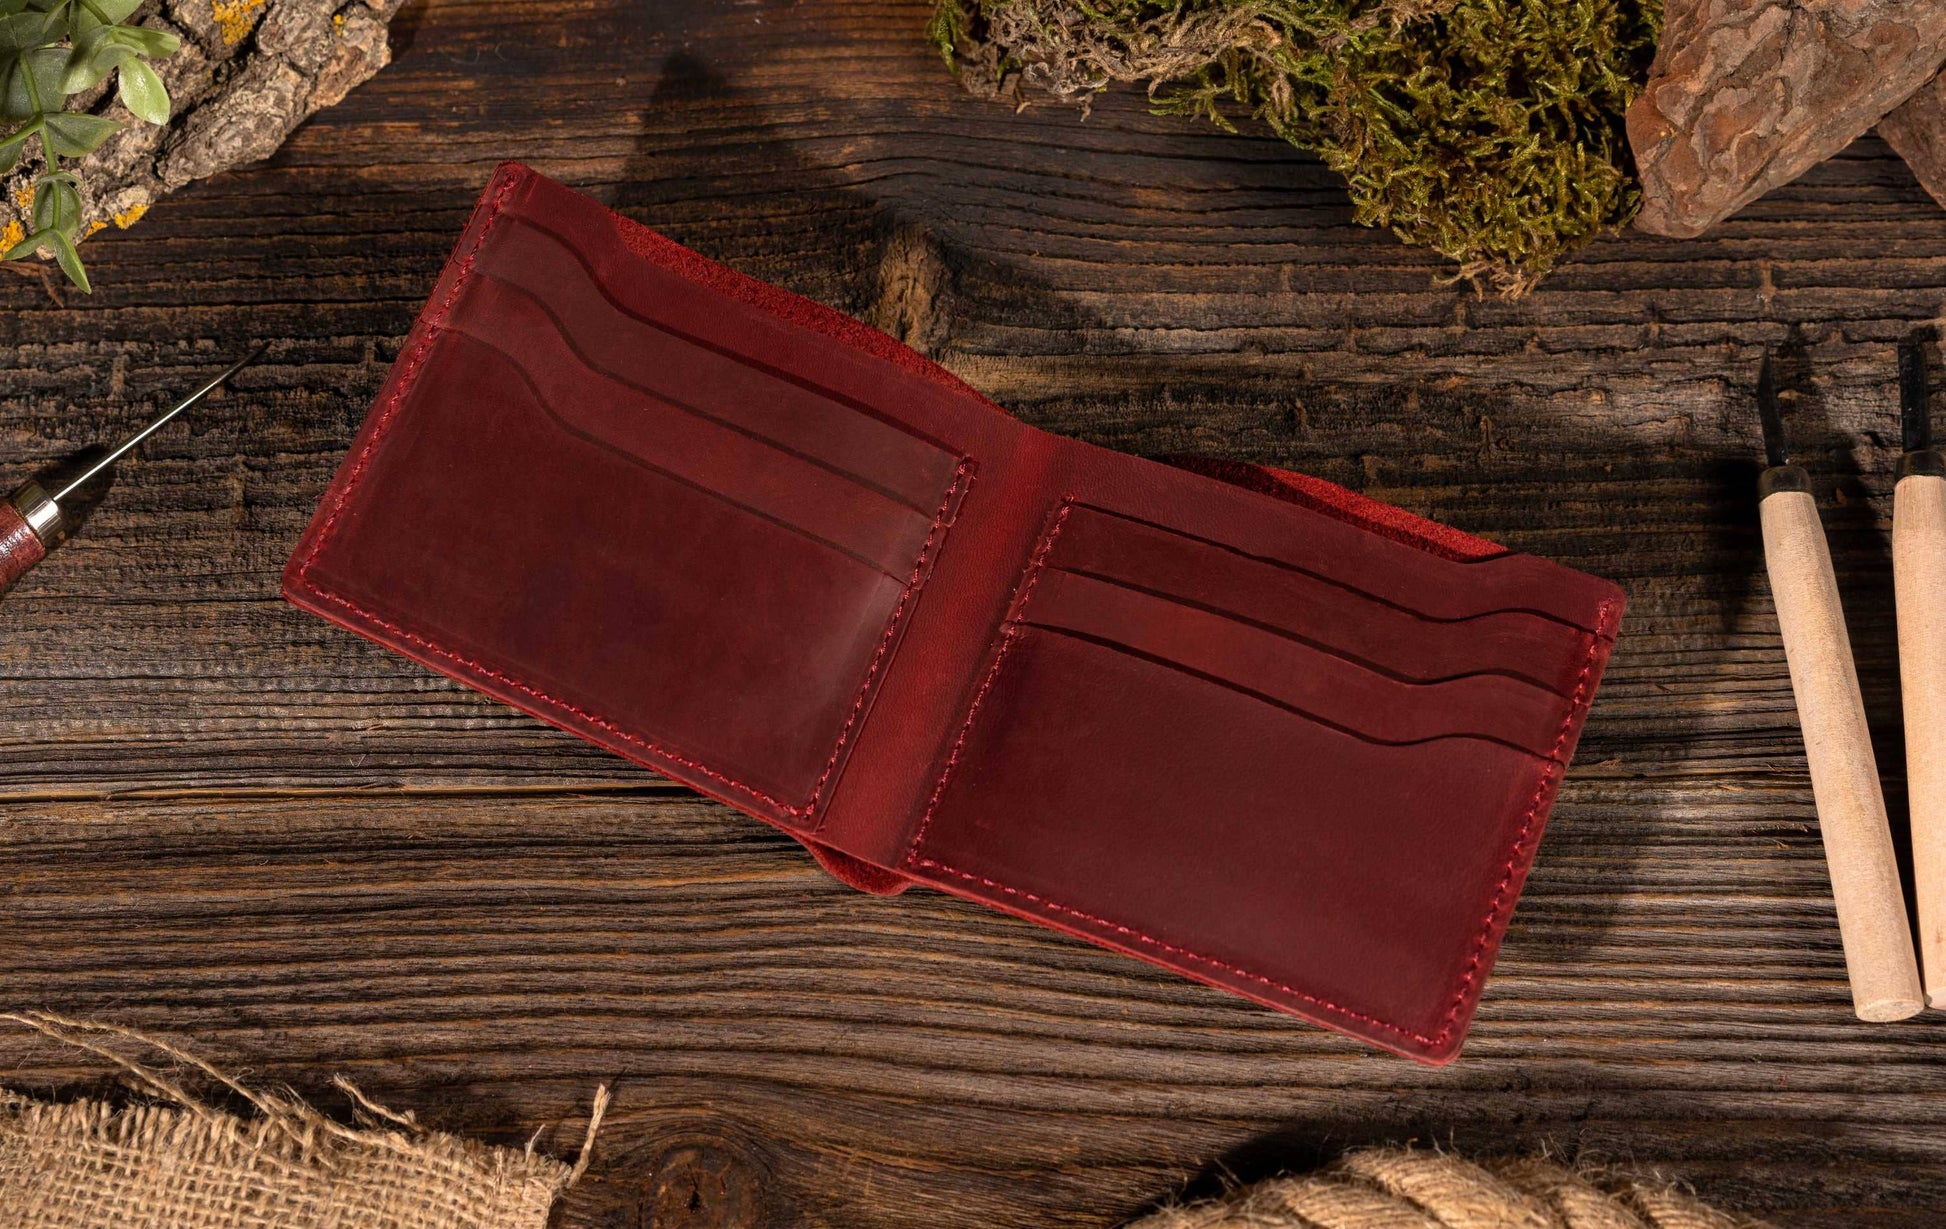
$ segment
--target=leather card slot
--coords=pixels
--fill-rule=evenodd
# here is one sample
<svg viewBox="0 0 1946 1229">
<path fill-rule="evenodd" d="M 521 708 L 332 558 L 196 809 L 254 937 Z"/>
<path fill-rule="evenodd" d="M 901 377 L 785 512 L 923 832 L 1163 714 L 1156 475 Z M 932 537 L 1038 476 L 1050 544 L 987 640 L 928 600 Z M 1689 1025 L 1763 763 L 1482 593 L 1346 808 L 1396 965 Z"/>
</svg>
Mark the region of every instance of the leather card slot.
<svg viewBox="0 0 1946 1229">
<path fill-rule="evenodd" d="M 608 285 L 588 258 L 535 219 L 518 217 L 482 252 L 477 271 L 539 299 L 591 366 L 650 395 L 822 465 L 930 517 L 941 492 L 952 480 L 958 457 L 888 420 L 866 413 L 812 386 L 774 374 L 746 356 L 708 346 L 648 311 L 639 277 Z"/>
<path fill-rule="evenodd" d="M 831 794 L 972 472 L 963 462 L 903 560 L 866 561 L 634 455 L 636 447 L 664 461 L 682 432 L 632 438 L 628 450 L 590 432 L 563 430 L 528 379 L 498 350 L 451 326 L 433 334 L 414 383 L 387 404 L 383 444 L 362 455 L 344 513 L 294 572 L 312 597 L 466 682 L 778 823 L 808 829 Z M 581 398 L 577 413 L 645 415 L 639 401 L 612 407 L 588 380 L 552 394 Z M 898 505 L 814 470 L 852 497 L 877 501 L 869 516 L 903 523 L 909 514 Z M 568 479 L 535 489 L 535 471 Z"/>
<path fill-rule="evenodd" d="M 1284 634 L 1404 682 L 1433 683 L 1494 675 L 1568 697 L 1576 687 L 1575 669 L 1591 634 L 1528 611 L 1488 612 L 1456 620 L 1435 618 L 1372 596 L 1351 585 L 1289 563 L 1257 558 L 1231 548 L 1088 507 L 1075 507 L 1049 562 L 1064 570 L 1117 583 Z"/>
<path fill-rule="evenodd" d="M 707 492 L 751 514 L 771 520 L 902 582 L 930 531 L 932 517 L 800 457 L 606 375 L 589 365 L 539 299 L 492 279 L 477 279 L 467 288 L 447 328 L 495 352 L 513 382 L 526 385 L 534 404 L 561 430 Z"/>
<path fill-rule="evenodd" d="M 1018 623 L 929 805 L 904 866 L 908 873 L 1412 1053 L 1435 1056 L 1448 1044 L 1465 983 L 1461 979 L 1510 849 L 1522 839 L 1545 764 L 1500 743 L 1454 738 L 1399 747 L 1357 737 L 1217 681 L 1094 641 Z M 1053 594 L 1036 591 L 1029 612 Z"/>
<path fill-rule="evenodd" d="M 1233 498 L 1259 500 L 1279 510 L 1264 516 L 1209 500 L 1176 508 L 1170 524 L 1158 524 L 1098 507 L 1090 510 L 1187 538 L 1268 564 L 1300 570 L 1430 620 L 1456 622 L 1494 614 L 1523 613 L 1606 638 L 1597 615 L 1611 590 L 1605 583 L 1528 554 L 1506 553 L 1471 559 L 1455 558 L 1392 539 L 1312 509 L 1239 490 Z"/>
<path fill-rule="evenodd" d="M 1541 688 L 1492 675 L 1476 675 L 1428 683 L 1405 682 L 1274 631 L 1107 581 L 1059 570 L 1053 560 L 1020 618 L 1027 623 L 1099 643 L 1230 688 L 1365 741 L 1402 746 L 1452 739 L 1494 742 L 1545 760 L 1554 752 L 1566 702 Z"/>
</svg>

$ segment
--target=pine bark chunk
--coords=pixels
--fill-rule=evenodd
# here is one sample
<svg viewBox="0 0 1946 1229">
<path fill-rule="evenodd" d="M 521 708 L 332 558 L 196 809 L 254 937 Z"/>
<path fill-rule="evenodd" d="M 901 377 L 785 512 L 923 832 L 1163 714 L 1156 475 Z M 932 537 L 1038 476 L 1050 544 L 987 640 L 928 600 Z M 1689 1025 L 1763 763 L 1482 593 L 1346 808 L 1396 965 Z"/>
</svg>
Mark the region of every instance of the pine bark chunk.
<svg viewBox="0 0 1946 1229">
<path fill-rule="evenodd" d="M 1910 166 L 1921 185 L 1942 207 L 1946 207 L 1946 73 L 1941 73 L 1878 123 L 1878 133 Z"/>
<path fill-rule="evenodd" d="M 1649 83 L 1627 113 L 1628 133 L 1642 181 L 1644 204 L 1636 225 L 1646 232 L 1689 238 L 1844 148 L 1931 79 L 1946 61 L 1946 0 L 1678 0 L 1670 6 Z"/>
</svg>

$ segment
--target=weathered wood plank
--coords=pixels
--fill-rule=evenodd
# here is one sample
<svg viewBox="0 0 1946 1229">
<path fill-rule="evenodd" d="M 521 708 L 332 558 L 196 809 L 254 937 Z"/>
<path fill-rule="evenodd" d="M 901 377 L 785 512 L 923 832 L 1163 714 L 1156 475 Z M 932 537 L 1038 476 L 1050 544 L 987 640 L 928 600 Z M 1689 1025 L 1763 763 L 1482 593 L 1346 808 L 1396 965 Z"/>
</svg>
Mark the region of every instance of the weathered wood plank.
<svg viewBox="0 0 1946 1229">
<path fill-rule="evenodd" d="M 1105 1217 L 1167 1192 L 1190 1171 L 1276 1127 L 1299 1158 L 1396 1133 L 1475 1146 L 1558 1147 L 1577 1157 L 1673 1166 L 1727 1199 L 1764 1210 L 1893 1189 L 1907 1204 L 1946 1197 L 1936 1165 L 1946 1082 L 1928 1030 L 1852 1022 L 1814 836 L 1804 822 L 1772 819 L 1768 807 L 1802 808 L 1788 791 L 1691 813 L 1678 794 L 1596 775 L 1565 801 L 1464 1063 L 1436 1073 L 1378 1057 L 1330 1035 L 1033 927 L 929 892 L 883 902 L 844 891 L 761 826 L 668 789 L 610 801 L 508 796 L 37 804 L 13 808 L 0 824 L 9 852 L 9 994 L 196 1038 L 255 1074 L 323 1096 L 331 1069 L 454 1128 L 510 1139 L 552 1120 L 571 1120 L 597 1080 L 619 1079 L 621 1114 L 604 1145 L 603 1184 L 577 1196 L 592 1217 L 645 1180 L 639 1169 L 691 1131 L 734 1142 L 768 1173 L 765 1196 L 828 1224 L 915 1224 L 948 1198 L 968 1223 Z M 95 1069 L 36 1042 L 4 1038 L 20 1074 L 49 1085 L 88 1077 Z M 1644 809 L 1659 813 L 1654 859 L 1612 825 L 1641 829 Z"/>
</svg>

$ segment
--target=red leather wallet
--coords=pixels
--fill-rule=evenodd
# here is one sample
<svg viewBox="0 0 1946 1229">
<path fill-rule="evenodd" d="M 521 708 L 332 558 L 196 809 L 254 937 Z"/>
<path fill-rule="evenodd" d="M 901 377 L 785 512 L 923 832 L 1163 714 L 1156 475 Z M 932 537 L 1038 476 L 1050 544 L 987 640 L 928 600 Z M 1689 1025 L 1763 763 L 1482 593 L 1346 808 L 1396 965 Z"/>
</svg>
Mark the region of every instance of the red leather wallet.
<svg viewBox="0 0 1946 1229">
<path fill-rule="evenodd" d="M 497 172 L 284 576 L 291 602 L 785 830 L 849 884 L 886 894 L 918 881 L 1050 925 L 1431 1063 L 1457 1053 L 1609 651 L 1624 600 L 1614 585 L 1450 530 L 1319 481 L 1257 466 L 1149 462 L 1029 428 L 899 343 L 833 312 L 726 270 L 522 166 Z"/>
</svg>

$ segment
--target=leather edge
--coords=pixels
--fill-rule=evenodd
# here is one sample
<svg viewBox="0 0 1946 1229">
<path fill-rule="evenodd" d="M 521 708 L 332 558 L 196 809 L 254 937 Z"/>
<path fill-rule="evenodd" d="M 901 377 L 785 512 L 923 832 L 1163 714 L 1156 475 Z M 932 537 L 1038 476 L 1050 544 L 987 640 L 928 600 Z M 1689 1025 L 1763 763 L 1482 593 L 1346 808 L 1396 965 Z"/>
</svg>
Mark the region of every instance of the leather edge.
<svg viewBox="0 0 1946 1229">
<path fill-rule="evenodd" d="M 403 399 L 417 378 L 417 367 L 406 363 L 406 357 L 426 347 L 466 273 L 467 253 L 474 249 L 516 188 L 529 181 L 535 173 L 518 162 L 502 162 L 489 179 L 404 342 L 386 378 L 292 552 L 281 579 L 280 592 L 290 601 L 294 591 L 310 588 L 304 575 L 342 509 L 359 475 L 356 459 L 372 453 L 383 437 L 391 415 L 383 408 Z"/>
<path fill-rule="evenodd" d="M 986 408 L 1005 415 L 1007 411 L 947 369 L 888 334 L 824 304 L 756 278 L 690 249 L 643 223 L 610 209 L 619 239 L 631 252 L 704 288 L 818 334 L 854 352 L 940 386 L 952 394 L 970 397 Z"/>
<path fill-rule="evenodd" d="M 1459 562 L 1475 562 L 1515 553 L 1505 546 L 1440 523 L 1314 476 L 1261 464 L 1198 455 L 1170 454 L 1158 459 L 1169 466 L 1298 505 L 1399 542 Z"/>
</svg>

